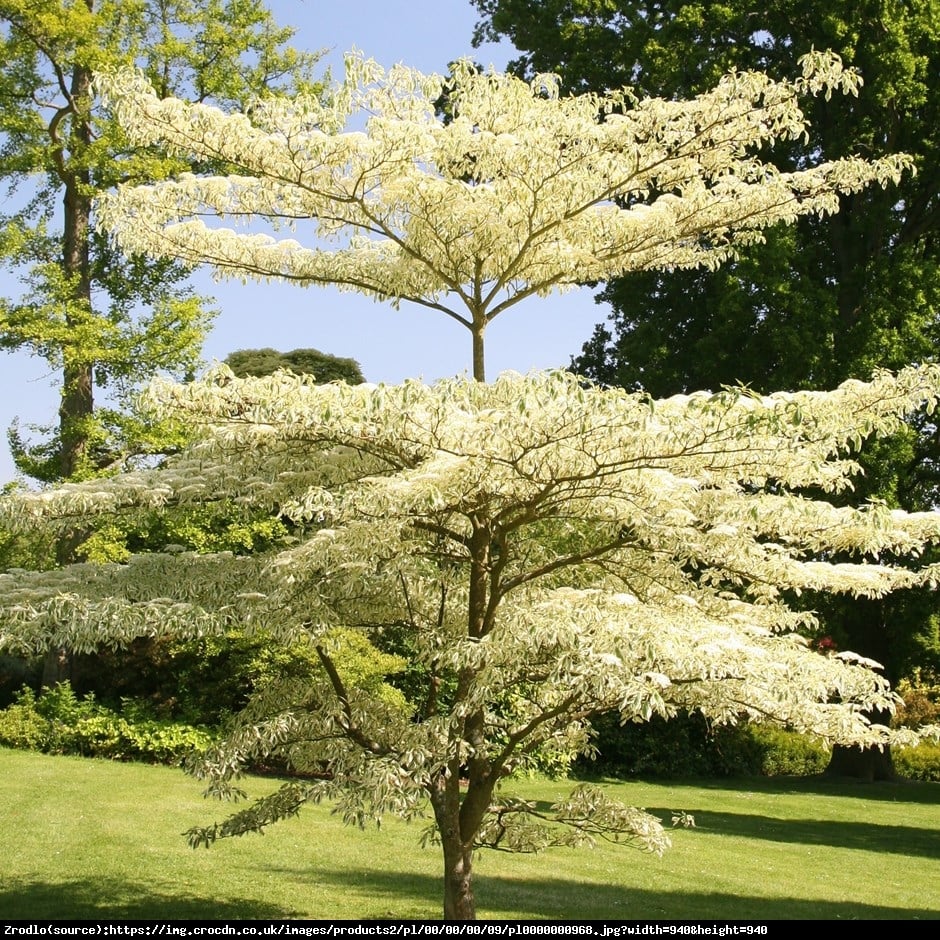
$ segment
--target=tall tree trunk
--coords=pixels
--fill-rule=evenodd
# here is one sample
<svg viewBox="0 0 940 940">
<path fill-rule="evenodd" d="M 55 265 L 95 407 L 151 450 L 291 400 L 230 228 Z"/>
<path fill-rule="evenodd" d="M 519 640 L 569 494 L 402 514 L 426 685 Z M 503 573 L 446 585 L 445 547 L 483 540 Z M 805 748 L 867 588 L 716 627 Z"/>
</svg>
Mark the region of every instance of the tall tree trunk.
<svg viewBox="0 0 940 940">
<path fill-rule="evenodd" d="M 73 71 L 70 92 L 72 110 L 68 143 L 68 158 L 63 154 L 61 166 L 65 192 L 63 202 L 63 247 L 62 264 L 66 282 L 69 286 L 69 297 L 65 315 L 68 328 L 77 331 L 92 311 L 89 235 L 91 222 L 90 173 L 84 165 L 85 152 L 91 141 L 91 130 L 80 109 L 86 105 L 91 95 L 92 71 L 84 66 L 76 65 Z M 69 478 L 78 471 L 87 455 L 88 443 L 88 422 L 94 410 L 92 365 L 84 356 L 78 355 L 67 345 L 64 354 L 62 395 L 59 412 L 60 422 L 60 470 L 62 478 Z"/>
<path fill-rule="evenodd" d="M 78 332 L 92 311 L 89 234 L 91 221 L 91 175 L 84 163 L 86 150 L 92 139 L 90 126 L 83 112 L 91 99 L 92 73 L 90 68 L 77 63 L 72 73 L 68 104 L 49 128 L 57 147 L 57 164 L 64 186 L 62 271 L 69 290 L 64 318 L 69 329 Z M 59 413 L 59 471 L 62 479 L 69 479 L 80 471 L 88 455 L 89 425 L 94 409 L 92 364 L 84 357 L 73 352 L 82 345 L 78 341 L 72 346 L 66 343 L 63 353 L 63 383 Z M 70 652 L 62 647 L 47 652 L 44 663 L 42 685 L 50 688 L 61 681 L 75 681 L 74 661 Z M 75 549 L 82 539 L 80 533 L 72 532 L 63 535 L 55 548 L 58 564 L 75 562 Z M 69 124 L 65 140 L 57 136 L 62 118 Z M 93 0 L 85 0 L 91 10 Z"/>
<path fill-rule="evenodd" d="M 473 376 L 474 380 L 480 382 L 486 382 L 485 369 L 485 353 L 484 336 L 486 324 L 485 320 L 475 318 L 474 324 L 471 328 L 472 338 L 472 354 Z"/>
</svg>

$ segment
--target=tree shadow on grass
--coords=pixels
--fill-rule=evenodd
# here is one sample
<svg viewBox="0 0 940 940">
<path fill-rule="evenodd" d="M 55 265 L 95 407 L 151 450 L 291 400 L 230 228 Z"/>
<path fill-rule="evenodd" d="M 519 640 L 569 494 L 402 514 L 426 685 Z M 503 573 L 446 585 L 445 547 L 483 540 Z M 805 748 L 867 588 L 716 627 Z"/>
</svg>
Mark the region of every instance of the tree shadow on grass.
<svg viewBox="0 0 940 940">
<path fill-rule="evenodd" d="M 882 853 L 891 853 L 935 859 L 940 858 L 940 830 L 931 830 L 910 826 L 896 826 L 858 822 L 810 819 L 785 819 L 753 814 L 686 809 L 695 819 L 694 833 L 707 833 L 786 843 L 827 846 Z M 649 808 L 649 812 L 669 823 L 672 811 L 662 808 Z"/>
<path fill-rule="evenodd" d="M 57 882 L 37 882 L 20 879 L 4 879 L 0 891 L 0 917 L 9 920 L 137 920 L 142 919 L 197 920 L 282 919 L 290 916 L 290 911 L 253 899 L 225 899 L 185 895 L 183 890 L 167 887 L 165 891 L 156 890 L 153 886 L 125 880 L 112 878 Z"/>
<path fill-rule="evenodd" d="M 915 826 L 900 826 L 851 821 L 810 819 L 785 819 L 750 813 L 722 812 L 686 807 L 682 808 L 696 819 L 695 831 L 779 842 L 821 845 L 936 859 L 940 857 L 940 828 L 926 829 Z M 848 784 L 825 777 L 807 778 L 779 778 L 751 780 L 695 782 L 695 786 L 701 789 L 734 790 L 739 792 L 812 794 L 851 798 L 878 799 L 940 806 L 940 786 L 934 784 L 906 783 Z M 646 807 L 646 811 L 660 818 L 668 829 L 675 808 Z M 545 801 L 534 801 L 536 808 L 547 815 L 552 805 Z"/>
<path fill-rule="evenodd" d="M 940 919 L 940 908 L 898 909 L 867 903 L 832 902 L 795 898 L 766 898 L 690 892 L 631 889 L 557 878 L 521 879 L 484 874 L 477 882 L 478 915 L 483 919 L 509 916 L 553 920 L 699 920 L 708 918 L 749 920 Z M 0 915 L 6 920 L 290 920 L 293 913 L 258 901 L 187 896 L 168 889 L 165 893 L 135 882 L 109 879 L 84 882 L 6 882 L 0 890 Z M 415 908 L 436 910 L 441 896 L 441 881 L 434 876 L 373 869 L 345 870 L 335 872 L 319 870 L 314 876 L 319 883 L 332 881 L 342 889 L 353 882 L 368 886 L 370 908 L 357 913 L 360 918 L 412 918 Z"/>
<path fill-rule="evenodd" d="M 940 806 L 940 783 L 909 780 L 903 779 L 891 782 L 872 782 L 821 774 L 805 776 L 745 777 L 683 780 L 679 781 L 646 781 L 667 786 L 672 783 L 707 789 L 770 794 L 802 794 L 840 797 L 902 803 L 911 803 Z M 616 778 L 603 778 L 609 782 L 625 782 Z"/>
<path fill-rule="evenodd" d="M 711 893 L 636 889 L 548 877 L 532 879 L 483 874 L 475 879 L 478 918 L 485 919 L 512 917 L 552 920 L 606 920 L 621 922 L 632 920 L 700 920 L 713 918 L 727 920 L 861 920 L 940 919 L 940 908 L 899 909 L 861 901 L 849 902 L 787 897 L 764 897 Z M 402 918 L 418 903 L 433 904 L 436 909 L 442 894 L 441 881 L 433 876 L 374 869 L 344 870 L 340 872 L 317 871 L 316 881 L 345 885 L 352 881 L 367 887 L 373 910 L 363 910 L 362 918 Z M 292 870 L 291 877 L 303 879 L 303 874 Z"/>
</svg>

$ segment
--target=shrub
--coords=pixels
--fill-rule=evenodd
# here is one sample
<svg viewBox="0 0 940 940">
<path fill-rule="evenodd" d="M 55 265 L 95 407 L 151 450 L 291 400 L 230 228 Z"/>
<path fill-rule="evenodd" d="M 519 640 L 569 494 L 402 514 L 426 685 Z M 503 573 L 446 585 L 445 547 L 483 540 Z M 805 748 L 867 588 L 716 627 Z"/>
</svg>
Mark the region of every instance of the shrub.
<svg viewBox="0 0 940 940">
<path fill-rule="evenodd" d="M 812 737 L 769 725 L 754 725 L 748 726 L 747 733 L 760 752 L 759 773 L 766 776 L 804 776 L 818 774 L 824 772 L 829 762 L 830 752 L 826 746 Z"/>
<path fill-rule="evenodd" d="M 32 750 L 44 750 L 50 734 L 49 722 L 35 710 L 35 694 L 28 687 L 16 694 L 14 703 L 0 712 L 0 744 L 14 748 Z"/>
<path fill-rule="evenodd" d="M 620 724 L 616 714 L 603 716 L 594 722 L 597 756 L 593 765 L 582 759 L 578 765 L 581 770 L 594 770 L 621 776 L 637 776 L 655 778 L 803 775 L 821 774 L 828 764 L 829 750 L 815 739 L 770 725 L 750 724 L 714 727 L 699 714 L 682 714 L 671 719 L 655 718 L 646 724 Z"/>
<path fill-rule="evenodd" d="M 213 736 L 204 729 L 178 723 L 152 720 L 128 724 L 122 744 L 127 748 L 126 756 L 135 759 L 177 764 L 191 754 L 204 752 L 212 742 Z"/>
<path fill-rule="evenodd" d="M 616 712 L 598 717 L 593 723 L 597 756 L 591 764 L 582 758 L 578 765 L 580 769 L 600 771 L 617 775 L 653 777 L 734 776 L 760 772 L 760 750 L 751 738 L 746 726 L 714 726 L 698 713 L 682 714 L 670 719 L 656 717 L 643 724 L 621 724 Z"/>
<path fill-rule="evenodd" d="M 128 724 L 118 716 L 104 712 L 98 715 L 79 719 L 73 726 L 60 726 L 60 735 L 57 749 L 57 753 L 76 753 L 83 756 L 103 757 L 121 759 L 125 757 L 124 744 Z"/>
<path fill-rule="evenodd" d="M 922 743 L 913 748 L 894 749 L 892 755 L 896 772 L 903 777 L 913 780 L 932 782 L 940 782 L 940 745 L 926 743 Z"/>
<path fill-rule="evenodd" d="M 927 724 L 940 724 L 940 677 L 916 668 L 911 676 L 900 681 L 897 686 L 897 691 L 903 700 L 895 715 L 892 724 L 898 727 L 907 727 L 915 729 Z"/>
<path fill-rule="evenodd" d="M 29 689 L 20 690 L 14 704 L 0 712 L 0 745 L 59 754 L 71 754 L 118 759 L 134 759 L 163 763 L 178 763 L 195 751 L 205 750 L 213 740 L 211 734 L 204 729 L 183 724 L 144 717 L 145 707 L 129 703 L 127 716 L 123 716 L 96 702 L 93 695 L 78 698 L 67 682 L 60 684 L 37 695 Z"/>
<path fill-rule="evenodd" d="M 152 717 L 199 725 L 217 726 L 245 705 L 250 695 L 272 670 L 303 667 L 303 662 L 284 664 L 284 650 L 261 635 L 247 637 L 235 632 L 226 636 L 184 641 L 168 638 L 138 640 L 125 649 L 101 651 L 94 656 L 82 657 L 78 669 L 81 693 L 92 693 L 116 711 L 124 711 L 127 700 L 145 703 Z"/>
</svg>

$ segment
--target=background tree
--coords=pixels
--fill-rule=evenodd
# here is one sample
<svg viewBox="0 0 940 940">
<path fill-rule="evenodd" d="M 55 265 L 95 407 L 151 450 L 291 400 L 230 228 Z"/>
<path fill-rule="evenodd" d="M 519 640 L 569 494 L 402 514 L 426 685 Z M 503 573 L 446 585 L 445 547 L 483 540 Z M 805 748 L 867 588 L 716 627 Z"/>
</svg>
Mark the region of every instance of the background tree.
<svg viewBox="0 0 940 940">
<path fill-rule="evenodd" d="M 150 413 L 197 426 L 199 443 L 161 467 L 0 501 L 0 522 L 15 529 L 60 531 L 103 512 L 108 518 L 230 499 L 258 509 L 275 505 L 296 528 L 296 541 L 264 555 L 149 553 L 121 565 L 83 565 L 0 576 L 0 650 L 64 643 L 80 651 L 146 636 L 215 636 L 235 625 L 306 646 L 322 665 L 318 674 L 269 683 L 250 702 L 218 749 L 193 768 L 217 795 L 233 795 L 242 769 L 272 755 L 319 777 L 293 781 L 218 824 L 190 831 L 194 846 L 265 827 L 313 800 L 334 799 L 347 822 L 433 815 L 429 836 L 442 844 L 444 917 L 474 918 L 473 859 L 480 845 L 521 852 L 609 837 L 661 853 L 669 843 L 659 819 L 582 786 L 549 810 L 514 798 L 499 784 L 539 752 L 586 748 L 589 719 L 615 708 L 627 722 L 694 708 L 716 723 L 757 718 L 844 742 L 885 743 L 893 732 L 869 723 L 862 710 L 893 705 L 888 685 L 864 659 L 817 654 L 793 631 L 813 625 L 813 616 L 788 607 L 786 594 L 807 588 L 872 596 L 939 577 L 936 567 L 894 567 L 883 557 L 913 553 L 940 536 L 940 513 L 895 513 L 878 504 L 852 510 L 800 495 L 809 485 L 838 493 L 858 467 L 846 454 L 869 434 L 892 432 L 912 409 L 940 398 L 940 368 L 912 370 L 824 393 L 781 394 L 763 398 L 741 390 L 653 401 L 644 395 L 586 387 L 569 373 L 502 376 L 490 385 L 467 379 L 388 386 L 321 384 L 285 373 L 241 381 L 223 367 L 199 383 L 151 387 Z M 357 684 L 339 668 L 338 629 L 378 642 L 387 630 L 407 633 L 425 683 L 407 702 L 384 694 L 385 683 Z M 852 564 L 815 560 L 825 550 L 854 553 Z"/>
<path fill-rule="evenodd" d="M 573 362 L 574 369 L 604 383 L 643 388 L 656 395 L 743 382 L 758 390 L 801 387 L 826 388 L 849 377 L 866 377 L 874 369 L 934 359 L 940 338 L 937 310 L 940 297 L 940 99 L 933 77 L 940 66 L 935 2 L 832 3 L 822 16 L 814 5 L 794 0 L 758 9 L 750 3 L 532 2 L 528 0 L 474 0 L 482 16 L 477 38 L 509 37 L 523 53 L 513 66 L 526 76 L 542 70 L 558 71 L 564 86 L 580 90 L 629 83 L 643 93 L 672 97 L 697 92 L 728 67 L 765 69 L 772 74 L 792 74 L 799 56 L 811 48 L 830 48 L 860 71 L 865 82 L 857 97 L 841 105 L 819 97 L 808 104 L 807 113 L 819 133 L 810 141 L 791 141 L 775 147 L 770 159 L 783 170 L 855 152 L 876 155 L 899 150 L 911 154 L 918 170 L 889 187 L 842 196 L 838 215 L 801 219 L 796 226 L 768 230 L 766 244 L 745 247 L 737 259 L 718 270 L 633 274 L 606 284 L 598 299 L 613 305 L 609 323 L 600 325 Z M 883 662 L 895 681 L 913 666 L 940 659 L 937 607 L 931 597 L 904 596 L 885 601 L 843 604 L 829 610 L 828 623 L 839 641 Z M 859 485 L 868 493 L 909 508 L 936 507 L 940 441 L 935 420 L 927 420 L 864 458 L 868 473 Z M 890 776 L 890 763 L 874 752 L 854 768 L 837 749 L 834 769 Z"/>
<path fill-rule="evenodd" d="M 254 97 L 277 87 L 312 91 L 310 70 L 315 58 L 287 47 L 293 30 L 277 27 L 265 6 L 240 0 L 129 2 L 122 0 L 2 0 L 0 10 L 0 173 L 15 198 L 0 219 L 0 259 L 22 275 L 25 291 L 18 299 L 0 301 L 0 348 L 25 349 L 45 359 L 62 376 L 58 428 L 34 447 L 17 427 L 10 437 L 19 470 L 45 481 L 90 474 L 142 452 L 175 446 L 179 439 L 167 428 L 157 434 L 133 422 L 124 406 L 130 390 L 159 370 L 182 376 L 194 373 L 211 312 L 186 283 L 186 271 L 173 263 L 123 255 L 93 230 L 93 198 L 122 181 L 161 178 L 188 165 L 155 149 L 133 149 L 96 94 L 91 80 L 94 69 L 131 65 L 141 66 L 161 95 L 184 94 L 229 107 L 246 107 Z M 96 406 L 95 387 L 110 395 L 110 407 Z"/>
<path fill-rule="evenodd" d="M 305 284 L 333 284 L 397 303 L 408 300 L 450 317 L 471 332 L 474 378 L 485 378 L 484 334 L 491 320 L 526 297 L 628 272 L 717 265 L 776 221 L 792 221 L 800 215 L 836 211 L 838 196 L 899 175 L 906 161 L 890 155 L 872 163 L 853 157 L 770 176 L 756 153 L 774 140 L 801 136 L 806 129 L 797 98 L 806 92 L 854 88 L 854 77 L 828 56 L 814 55 L 804 60 L 805 73 L 793 82 L 772 83 L 758 73 L 732 73 L 691 102 L 635 101 L 625 94 L 561 97 L 550 77 L 531 84 L 459 63 L 446 87 L 451 110 L 445 119 L 435 112 L 445 80 L 399 67 L 386 77 L 374 63 L 348 58 L 346 83 L 327 104 L 316 99 L 266 100 L 246 115 L 160 97 L 135 74 L 116 73 L 98 78 L 118 118 L 134 141 L 238 168 L 239 177 L 192 176 L 141 187 L 126 187 L 100 201 L 100 220 L 125 250 L 213 265 L 221 274 L 283 278 Z M 203 219 L 213 215 L 311 230 L 316 247 L 262 233 L 210 227 Z M 366 118 L 366 131 L 341 132 L 352 114 Z"/>
<path fill-rule="evenodd" d="M 314 376 L 319 383 L 341 380 L 353 384 L 365 382 L 358 362 L 350 358 L 337 357 L 312 348 L 300 348 L 285 352 L 267 348 L 237 350 L 229 354 L 224 361 L 238 377 L 271 375 L 279 369 L 288 370 L 296 374 Z"/>
<path fill-rule="evenodd" d="M 142 68 L 162 95 L 181 93 L 230 107 L 243 106 L 275 86 L 311 92 L 310 69 L 315 58 L 287 47 L 292 31 L 277 27 L 266 7 L 243 0 L 128 2 L 124 0 L 3 0 L 0 4 L 0 172 L 13 198 L 0 219 L 0 258 L 21 276 L 25 291 L 18 299 L 0 299 L 0 348 L 31 351 L 61 374 L 58 427 L 31 429 L 49 435 L 35 444 L 15 424 L 9 435 L 18 469 L 42 481 L 84 477 L 140 456 L 177 448 L 185 436 L 181 428 L 149 427 L 134 420 L 127 406 L 130 393 L 158 370 L 181 376 L 193 375 L 212 313 L 186 283 L 187 273 L 179 264 L 123 254 L 93 229 L 93 198 L 122 181 L 156 179 L 189 165 L 154 148 L 134 148 L 102 104 L 91 82 L 94 69 L 131 65 Z M 48 655 L 44 679 L 49 685 L 71 674 L 71 659 L 61 650 Z M 73 533 L 58 542 L 60 561 L 69 558 L 87 533 Z M 109 406 L 96 402 L 95 389 L 107 391 Z"/>
</svg>

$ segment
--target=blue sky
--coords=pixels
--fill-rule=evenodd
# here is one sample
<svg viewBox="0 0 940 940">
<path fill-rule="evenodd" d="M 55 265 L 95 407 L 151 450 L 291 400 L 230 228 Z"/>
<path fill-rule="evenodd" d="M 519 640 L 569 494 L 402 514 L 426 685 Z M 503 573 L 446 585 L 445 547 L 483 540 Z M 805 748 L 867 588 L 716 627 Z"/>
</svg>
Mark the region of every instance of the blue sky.
<svg viewBox="0 0 940 940">
<path fill-rule="evenodd" d="M 470 334 L 447 317 L 406 303 L 398 311 L 354 294 L 323 288 L 214 282 L 206 272 L 196 272 L 192 280 L 200 292 L 214 297 L 220 313 L 203 349 L 206 360 L 221 359 L 234 349 L 268 346 L 283 350 L 306 346 L 357 359 L 369 381 L 398 382 L 408 377 L 437 378 L 464 373 L 470 370 Z M 268 3 L 280 23 L 298 28 L 294 45 L 309 50 L 327 50 L 322 62 L 341 78 L 344 53 L 355 47 L 386 67 L 401 61 L 427 72 L 444 72 L 449 61 L 468 54 L 484 64 L 503 68 L 514 52 L 508 44 L 490 45 L 474 51 L 470 42 L 477 15 L 467 0 L 412 0 L 406 3 L 372 0 L 345 3 L 334 0 L 274 0 Z M 496 319 L 487 332 L 487 370 L 490 377 L 509 369 L 520 371 L 566 365 L 605 315 L 605 309 L 595 304 L 590 289 L 544 299 L 532 298 Z M 57 405 L 56 376 L 50 376 L 43 361 L 23 354 L 0 353 L 0 429 L 5 430 L 17 415 L 22 423 L 53 423 Z M 0 443 L 0 483 L 13 478 L 14 470 L 4 439 Z M 0 271 L 0 295 L 16 295 L 17 284 Z"/>
</svg>

